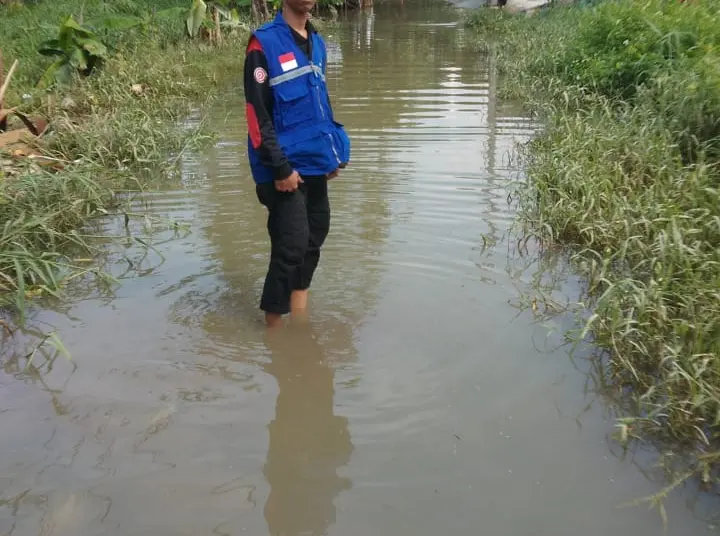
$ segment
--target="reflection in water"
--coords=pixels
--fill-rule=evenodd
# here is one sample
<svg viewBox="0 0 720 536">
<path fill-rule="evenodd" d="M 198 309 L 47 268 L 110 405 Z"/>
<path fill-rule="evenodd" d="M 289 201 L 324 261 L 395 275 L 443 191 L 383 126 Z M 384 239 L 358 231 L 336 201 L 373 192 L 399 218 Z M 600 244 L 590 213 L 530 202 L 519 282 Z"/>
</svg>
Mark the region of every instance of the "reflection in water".
<svg viewBox="0 0 720 536">
<path fill-rule="evenodd" d="M 354 139 L 352 164 L 331 187 L 333 222 L 311 297 L 311 325 L 267 339 L 257 305 L 269 254 L 264 211 L 257 201 L 246 161 L 246 132 L 242 92 L 232 89 L 207 118 L 220 139 L 209 151 L 180 158 L 182 180 L 141 198 L 155 216 L 191 223 L 189 234 L 162 243 L 112 298 L 81 288 L 57 310 L 40 312 L 37 319 L 56 327 L 75 356 L 72 363 L 60 358 L 43 366 L 36 354 L 34 375 L 12 376 L 21 360 L 8 363 L 0 376 L 0 429 L 14 432 L 0 434 L 0 536 L 73 536 L 295 535 L 299 534 L 429 536 L 446 533 L 533 536 L 655 536 L 663 531 L 657 512 L 616 506 L 659 490 L 628 463 L 612 458 L 605 441 L 612 427 L 595 399 L 582 397 L 585 370 L 575 373 L 562 351 L 552 351 L 564 327 L 552 318 L 550 336 L 533 315 L 513 308 L 524 293 L 550 295 L 560 302 L 574 279 L 541 276 L 549 260 L 510 254 L 513 211 L 506 201 L 518 173 L 503 155 L 531 135 L 536 125 L 516 104 L 496 101 L 496 67 L 491 59 L 468 49 L 458 14 L 438 0 L 377 3 L 371 11 L 352 14 L 326 32 L 329 49 L 328 81 L 336 113 Z M 667 502 L 668 536 L 705 533 L 677 496 Z M 124 233 L 122 221 L 103 230 Z M 129 263 L 118 262 L 117 273 L 121 275 Z"/>
<path fill-rule="evenodd" d="M 347 419 L 334 413 L 334 369 L 322 347 L 315 337 L 310 326 L 295 326 L 286 331 L 271 332 L 268 337 L 268 345 L 271 351 L 270 361 L 262 368 L 276 379 L 279 389 L 274 420 L 269 424 L 269 448 L 263 472 L 271 488 L 264 510 L 270 536 L 323 535 L 335 521 L 334 499 L 342 491 L 351 489 L 350 479 L 337 475 L 338 469 L 349 461 L 352 449 Z"/>
</svg>

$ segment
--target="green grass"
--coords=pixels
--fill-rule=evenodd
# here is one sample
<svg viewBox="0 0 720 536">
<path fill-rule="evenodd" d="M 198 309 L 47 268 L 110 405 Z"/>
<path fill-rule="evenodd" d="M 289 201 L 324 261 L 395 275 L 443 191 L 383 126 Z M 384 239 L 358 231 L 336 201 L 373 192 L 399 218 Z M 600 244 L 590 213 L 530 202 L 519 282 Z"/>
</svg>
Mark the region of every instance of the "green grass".
<svg viewBox="0 0 720 536">
<path fill-rule="evenodd" d="M 85 78 L 79 76 L 68 85 L 50 92 L 37 90 L 36 84 L 51 60 L 36 53 L 42 40 L 56 35 L 59 22 L 71 14 L 89 26 L 109 15 L 142 15 L 152 10 L 188 4 L 183 0 L 117 0 L 113 2 L 60 0 L 45 0 L 19 7 L 0 7 L 0 40 L 7 68 L 14 58 L 21 62 L 12 84 L 7 106 L 19 104 L 24 93 L 33 97 L 23 105 L 26 112 L 48 116 L 52 128 L 41 142 L 42 151 L 64 163 L 63 171 L 50 172 L 30 163 L 11 164 L 0 152 L 0 258 L 0 307 L 14 311 L 21 322 L 28 300 L 37 294 L 58 295 L 67 280 L 92 270 L 73 261 L 68 253 L 91 249 L 81 230 L 84 223 L 118 208 L 118 192 L 143 189 L 173 166 L 172 156 L 207 138 L 208 132 L 181 128 L 179 121 L 193 107 L 206 105 L 209 97 L 241 76 L 246 31 L 226 36 L 222 45 L 212 46 L 185 38 L 182 16 L 146 28 L 110 32 L 97 25 L 104 42 L 110 46 L 111 56 L 99 71 Z M 140 84 L 141 92 L 132 90 Z"/>
<path fill-rule="evenodd" d="M 11 88 L 10 101 L 17 103 L 19 95 L 32 90 L 51 61 L 37 53 L 41 43 L 48 39 L 56 37 L 59 24 L 71 14 L 83 24 L 96 30 L 110 47 L 115 50 L 135 45 L 142 41 L 150 41 L 164 49 L 185 41 L 183 31 L 182 18 L 178 17 L 172 23 L 155 25 L 149 28 L 149 35 L 141 36 L 139 29 L 113 31 L 103 28 L 103 21 L 109 17 L 118 16 L 142 16 L 153 11 L 188 5 L 184 0 L 158 0 L 154 2 L 147 0 L 116 0 L 109 2 L 90 0 L 79 2 L 68 0 L 39 0 L 22 5 L 0 6 L 3 23 L 0 27 L 0 42 L 7 69 L 14 59 L 19 59 L 20 63 Z"/>
<path fill-rule="evenodd" d="M 706 0 L 684 3 L 656 0 L 609 0 L 590 7 L 558 7 L 528 16 L 479 9 L 467 22 L 475 31 L 480 46 L 499 55 L 505 95 L 523 98 L 544 120 L 544 131 L 525 148 L 528 180 L 520 202 L 522 220 L 546 243 L 569 246 L 574 262 L 586 279 L 588 320 L 576 339 L 589 339 L 599 348 L 598 359 L 624 413 L 618 424 L 624 438 L 655 439 L 674 446 L 674 452 L 694 452 L 696 467 L 704 471 L 720 458 L 720 173 L 720 23 L 720 3 Z"/>
</svg>

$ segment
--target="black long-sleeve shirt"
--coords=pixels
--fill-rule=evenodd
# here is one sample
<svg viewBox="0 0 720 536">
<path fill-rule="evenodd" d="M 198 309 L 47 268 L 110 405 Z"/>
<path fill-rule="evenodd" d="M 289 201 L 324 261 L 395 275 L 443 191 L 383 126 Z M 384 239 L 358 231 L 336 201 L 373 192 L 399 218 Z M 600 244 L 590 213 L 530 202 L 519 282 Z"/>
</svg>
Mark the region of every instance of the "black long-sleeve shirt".
<svg viewBox="0 0 720 536">
<path fill-rule="evenodd" d="M 244 69 L 244 86 L 248 129 L 253 147 L 257 150 L 262 164 L 272 169 L 276 180 L 282 180 L 292 175 L 293 169 L 282 150 L 278 141 L 273 123 L 273 98 L 269 84 L 268 65 L 266 57 L 260 43 L 255 37 L 251 37 L 247 47 Z M 308 39 L 291 29 L 295 42 L 310 60 L 312 53 L 310 35 L 317 30 L 308 22 L 306 27 L 308 34 Z"/>
</svg>

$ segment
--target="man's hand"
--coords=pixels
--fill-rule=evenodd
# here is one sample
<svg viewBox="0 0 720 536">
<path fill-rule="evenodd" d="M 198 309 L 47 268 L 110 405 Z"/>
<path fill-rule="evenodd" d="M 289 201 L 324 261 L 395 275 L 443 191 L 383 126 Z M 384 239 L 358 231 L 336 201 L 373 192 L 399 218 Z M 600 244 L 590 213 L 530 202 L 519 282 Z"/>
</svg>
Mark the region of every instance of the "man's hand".
<svg viewBox="0 0 720 536">
<path fill-rule="evenodd" d="M 284 192 L 293 192 L 297 190 L 299 186 L 303 181 L 297 171 L 293 171 L 291 175 L 285 179 L 281 180 L 275 180 L 275 187 L 277 191 Z"/>
</svg>

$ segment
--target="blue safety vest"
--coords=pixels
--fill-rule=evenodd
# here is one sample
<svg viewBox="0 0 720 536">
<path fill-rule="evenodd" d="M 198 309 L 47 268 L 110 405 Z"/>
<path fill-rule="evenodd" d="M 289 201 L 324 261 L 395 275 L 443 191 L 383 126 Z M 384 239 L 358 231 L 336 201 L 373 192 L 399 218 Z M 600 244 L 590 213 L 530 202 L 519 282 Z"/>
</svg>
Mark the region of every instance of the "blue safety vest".
<svg viewBox="0 0 720 536">
<path fill-rule="evenodd" d="M 273 122 L 278 141 L 291 166 L 302 176 L 323 176 L 337 169 L 339 165 L 348 163 L 350 156 L 350 141 L 342 125 L 334 120 L 325 79 L 327 56 L 325 44 L 318 32 L 311 33 L 312 57 L 311 62 L 296 44 L 289 27 L 280 12 L 274 20 L 255 30 L 254 35 L 260 42 L 268 63 L 268 82 L 272 90 L 273 100 Z M 274 178 L 271 168 L 263 167 L 248 135 L 248 154 L 253 177 L 256 183 L 271 182 Z"/>
</svg>

